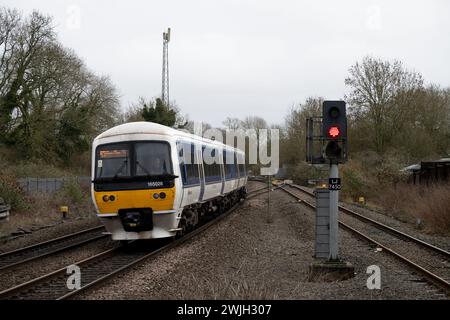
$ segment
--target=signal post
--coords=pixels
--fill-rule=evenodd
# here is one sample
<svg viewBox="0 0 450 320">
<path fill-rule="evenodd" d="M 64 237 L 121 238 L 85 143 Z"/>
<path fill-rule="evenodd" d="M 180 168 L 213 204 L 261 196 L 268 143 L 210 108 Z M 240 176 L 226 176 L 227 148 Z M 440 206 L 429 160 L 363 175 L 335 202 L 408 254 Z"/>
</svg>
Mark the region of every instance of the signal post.
<svg viewBox="0 0 450 320">
<path fill-rule="evenodd" d="M 321 276 L 325 273 L 329 274 L 332 279 L 346 279 L 354 276 L 354 268 L 350 263 L 342 261 L 339 256 L 339 225 L 338 221 L 339 211 L 339 191 L 341 188 L 341 180 L 339 176 L 339 164 L 345 163 L 348 158 L 347 129 L 346 102 L 342 101 L 323 101 L 322 117 L 311 118 L 307 120 L 307 161 L 314 165 L 329 165 L 330 171 L 328 185 L 328 190 L 316 190 L 317 203 L 316 222 L 316 246 L 315 257 L 321 259 L 312 264 L 310 268 L 312 278 L 320 274 Z M 328 222 L 325 229 L 323 225 L 319 224 L 319 220 L 323 224 L 324 219 Z"/>
</svg>

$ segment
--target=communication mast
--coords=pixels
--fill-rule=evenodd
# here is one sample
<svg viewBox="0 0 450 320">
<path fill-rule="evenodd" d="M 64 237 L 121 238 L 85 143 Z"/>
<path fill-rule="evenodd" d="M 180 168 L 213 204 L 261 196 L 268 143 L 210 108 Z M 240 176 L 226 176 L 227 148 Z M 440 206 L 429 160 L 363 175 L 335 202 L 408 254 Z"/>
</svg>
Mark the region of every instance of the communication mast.
<svg viewBox="0 0 450 320">
<path fill-rule="evenodd" d="M 168 27 L 168 31 L 163 33 L 163 58 L 162 79 L 162 90 L 161 99 L 163 103 L 167 106 L 169 106 L 169 59 L 168 55 L 169 47 L 168 47 L 170 40 L 171 33 L 171 29 L 169 28 Z"/>
</svg>

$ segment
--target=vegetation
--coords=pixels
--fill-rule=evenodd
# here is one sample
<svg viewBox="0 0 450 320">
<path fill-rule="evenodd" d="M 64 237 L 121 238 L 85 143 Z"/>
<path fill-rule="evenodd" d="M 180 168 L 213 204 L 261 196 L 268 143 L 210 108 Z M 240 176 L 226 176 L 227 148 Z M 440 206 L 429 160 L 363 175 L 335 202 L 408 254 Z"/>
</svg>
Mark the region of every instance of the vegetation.
<svg viewBox="0 0 450 320">
<path fill-rule="evenodd" d="M 386 214 L 393 216 L 401 220 L 414 224 L 419 228 L 427 232 L 439 233 L 444 234 L 448 234 L 450 227 L 450 188 L 447 186 L 436 186 L 428 187 L 407 185 L 390 186 L 385 191 L 374 196 L 374 201 L 384 208 Z"/>
<path fill-rule="evenodd" d="M 125 112 L 120 111 L 117 91 L 108 77 L 95 75 L 75 53 L 58 42 L 51 18 L 36 11 L 25 17 L 17 11 L 0 7 L 0 195 L 12 204 L 14 209 L 25 210 L 32 202 L 23 195 L 15 182 L 17 178 L 28 176 L 55 177 L 79 175 L 87 175 L 90 169 L 90 143 L 96 135 L 117 124 L 133 121 L 149 121 L 192 131 L 193 123 L 183 116 L 176 105 L 165 105 L 161 99 L 148 100 L 141 98 Z M 417 161 L 448 156 L 450 152 L 450 88 L 442 88 L 434 84 L 426 84 L 421 74 L 406 68 L 401 61 L 366 57 L 350 67 L 348 77 L 344 80 L 349 92 L 345 99 L 348 103 L 350 154 L 351 160 L 341 169 L 345 181 L 342 195 L 344 199 L 356 200 L 360 195 L 384 205 L 391 202 L 382 197 L 373 196 L 400 189 L 405 179 L 399 168 Z M 297 182 L 304 184 L 310 179 L 326 178 L 327 168 L 312 167 L 305 162 L 306 137 L 305 122 L 308 117 L 319 115 L 324 97 L 310 97 L 303 102 L 293 106 L 280 129 L 280 163 L 288 169 L 288 174 Z M 270 126 L 264 119 L 256 116 L 249 116 L 242 120 L 234 117 L 226 118 L 221 129 L 266 129 Z M 65 198 L 79 204 L 83 195 L 72 182 L 64 190 Z M 437 190 L 432 201 L 422 201 L 430 205 L 430 212 L 436 211 L 447 203 Z M 203 124 L 203 129 L 211 128 L 210 124 Z M 258 166 L 252 166 L 253 171 L 257 172 Z"/>
<path fill-rule="evenodd" d="M 15 149 L 26 159 L 49 159 L 53 162 L 68 162 L 74 154 L 81 153 L 88 150 L 92 138 L 115 123 L 118 112 L 118 98 L 116 90 L 107 77 L 99 77 L 92 73 L 76 55 L 73 51 L 65 48 L 57 41 L 51 18 L 35 11 L 25 18 L 16 10 L 0 8 L 0 133 L 0 142 Z"/>
<path fill-rule="evenodd" d="M 448 204 L 448 186 L 425 191 L 420 188 L 406 185 L 406 176 L 400 169 L 415 162 L 449 157 L 450 151 L 450 88 L 443 89 L 433 84 L 425 85 L 421 74 L 406 69 L 400 61 L 388 61 L 366 56 L 362 61 L 350 67 L 348 78 L 344 81 L 351 91 L 345 98 L 348 104 L 348 132 L 350 144 L 350 161 L 340 169 L 344 182 L 341 195 L 344 200 L 355 201 L 361 196 L 387 213 L 414 221 L 420 217 L 430 230 L 437 231 L 449 230 L 448 222 L 450 214 L 446 208 Z M 288 167 L 288 173 L 297 183 L 306 184 L 308 179 L 327 178 L 328 168 L 313 167 L 305 163 L 306 142 L 305 122 L 308 117 L 321 115 L 322 97 L 310 97 L 303 103 L 293 107 L 286 120 L 280 151 L 281 163 Z"/>
</svg>

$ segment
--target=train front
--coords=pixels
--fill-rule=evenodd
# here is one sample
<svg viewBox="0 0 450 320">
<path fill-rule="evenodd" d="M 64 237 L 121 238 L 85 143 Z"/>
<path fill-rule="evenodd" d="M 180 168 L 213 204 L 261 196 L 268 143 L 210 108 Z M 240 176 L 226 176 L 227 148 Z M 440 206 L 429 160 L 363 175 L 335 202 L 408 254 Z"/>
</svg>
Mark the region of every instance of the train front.
<svg viewBox="0 0 450 320">
<path fill-rule="evenodd" d="M 178 214 L 174 207 L 176 191 L 175 179 L 171 157 L 171 147 L 169 141 L 150 141 L 146 140 L 132 141 L 127 140 L 106 143 L 97 138 L 94 142 L 93 149 L 92 182 L 92 198 L 97 211 L 97 215 L 111 235 L 113 240 L 133 240 L 171 237 L 176 235 L 178 222 Z M 119 141 L 120 137 L 113 138 Z"/>
</svg>

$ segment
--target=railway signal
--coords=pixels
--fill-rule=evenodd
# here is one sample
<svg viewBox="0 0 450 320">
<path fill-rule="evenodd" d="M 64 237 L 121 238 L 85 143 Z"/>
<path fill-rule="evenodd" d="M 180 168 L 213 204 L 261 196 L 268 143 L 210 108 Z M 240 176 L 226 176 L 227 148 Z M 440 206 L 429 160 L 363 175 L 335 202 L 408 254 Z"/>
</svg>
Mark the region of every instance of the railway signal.
<svg viewBox="0 0 450 320">
<path fill-rule="evenodd" d="M 337 140 L 338 139 L 347 139 L 347 126 L 346 107 L 346 103 L 343 101 L 324 101 L 323 106 L 323 136 L 329 139 Z"/>
<path fill-rule="evenodd" d="M 322 137 L 326 143 L 324 150 L 324 158 L 330 161 L 330 163 L 342 163 L 346 161 L 347 157 L 347 128 L 346 105 L 345 101 L 324 101 L 323 105 L 322 124 Z"/>
<path fill-rule="evenodd" d="M 327 264 L 323 265 L 320 263 L 312 267 L 319 270 L 323 267 L 326 269 L 337 270 L 348 269 L 351 273 L 352 267 L 340 260 L 339 256 L 338 235 L 338 207 L 339 191 L 341 188 L 341 181 L 339 174 L 338 165 L 346 162 L 348 157 L 347 142 L 347 126 L 346 101 L 323 101 L 322 116 L 318 116 L 307 119 L 306 126 L 307 135 L 306 140 L 306 146 L 307 162 L 314 164 L 329 164 L 330 170 L 328 190 L 318 190 L 317 197 L 320 198 L 319 193 L 321 193 L 323 197 L 321 206 L 322 210 L 317 212 L 317 221 L 328 221 L 326 230 L 316 236 L 316 248 L 318 248 L 322 257 L 327 256 Z"/>
</svg>

